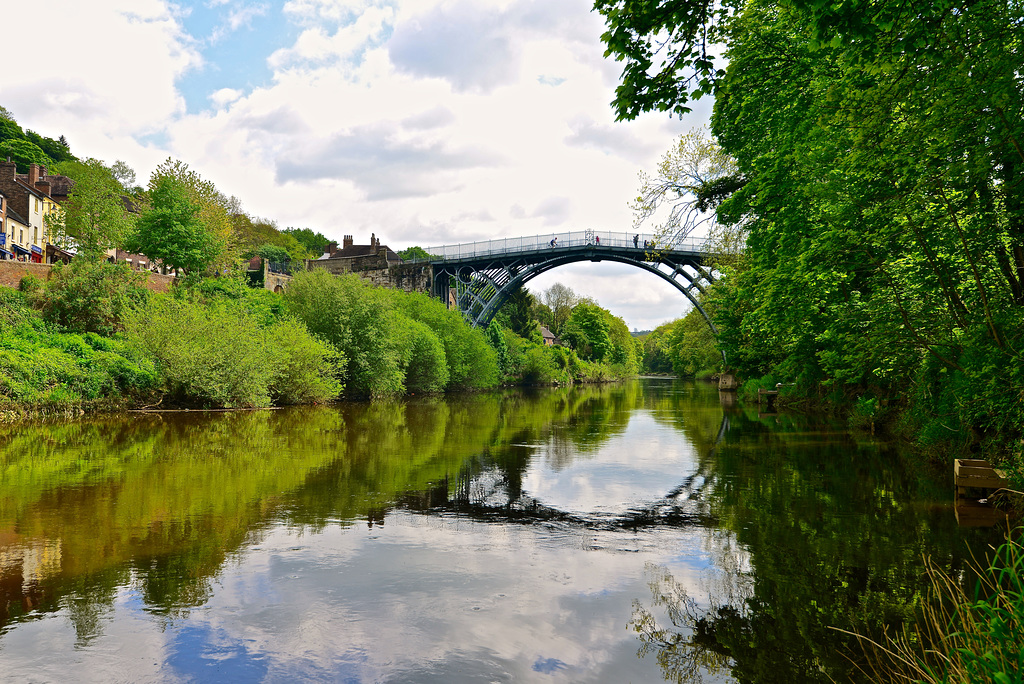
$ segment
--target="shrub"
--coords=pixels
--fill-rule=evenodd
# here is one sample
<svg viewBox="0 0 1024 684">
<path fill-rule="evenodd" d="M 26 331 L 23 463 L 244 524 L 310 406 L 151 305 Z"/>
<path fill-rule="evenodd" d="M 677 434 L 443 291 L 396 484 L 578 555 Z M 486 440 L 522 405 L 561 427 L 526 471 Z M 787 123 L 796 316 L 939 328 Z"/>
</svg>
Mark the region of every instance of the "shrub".
<svg viewBox="0 0 1024 684">
<path fill-rule="evenodd" d="M 46 320 L 56 324 L 71 332 L 93 332 L 105 335 L 110 335 L 121 329 L 123 318 L 131 308 L 143 305 L 150 294 L 144 287 L 147 275 L 133 271 L 125 265 L 77 259 L 68 265 L 59 264 L 55 266 L 44 291 L 40 296 L 42 312 Z"/>
<path fill-rule="evenodd" d="M 395 319 L 396 327 L 403 332 L 403 344 L 402 365 L 404 372 L 405 387 L 408 392 L 436 392 L 444 390 L 450 379 L 443 345 L 436 334 L 425 324 L 398 314 Z"/>
<path fill-rule="evenodd" d="M 270 404 L 269 385 L 274 371 L 266 361 L 262 331 L 253 319 L 222 305 L 204 306 L 194 302 L 163 297 L 128 318 L 125 325 L 126 337 L 134 348 L 154 359 L 167 392 L 177 400 L 219 407 L 262 407 Z"/>
<path fill-rule="evenodd" d="M 258 318 L 241 307 L 222 301 L 203 303 L 192 300 L 165 296 L 154 299 L 150 306 L 133 314 L 126 323 L 125 335 L 133 348 L 155 360 L 166 391 L 176 400 L 216 407 L 264 407 L 272 402 L 293 403 L 330 400 L 342 390 L 335 376 L 342 359 L 332 347 L 311 336 L 302 325 L 294 321 L 280 321 L 267 328 L 262 327 Z"/>
<path fill-rule="evenodd" d="M 316 403 L 333 400 L 342 392 L 344 385 L 338 378 L 344 366 L 344 358 L 333 346 L 310 335 L 302 324 L 294 320 L 284 320 L 273 325 L 266 332 L 268 356 L 274 370 L 269 389 L 273 402 L 278 405 Z"/>
<path fill-rule="evenodd" d="M 404 389 L 404 372 L 402 366 L 403 339 L 393 323 L 391 298 L 379 288 L 374 287 L 354 274 L 336 277 L 321 269 L 298 273 L 284 294 L 286 309 L 306 326 L 311 332 L 334 345 L 349 360 L 344 377 L 347 390 L 356 395 L 379 397 L 400 394 Z"/>
</svg>

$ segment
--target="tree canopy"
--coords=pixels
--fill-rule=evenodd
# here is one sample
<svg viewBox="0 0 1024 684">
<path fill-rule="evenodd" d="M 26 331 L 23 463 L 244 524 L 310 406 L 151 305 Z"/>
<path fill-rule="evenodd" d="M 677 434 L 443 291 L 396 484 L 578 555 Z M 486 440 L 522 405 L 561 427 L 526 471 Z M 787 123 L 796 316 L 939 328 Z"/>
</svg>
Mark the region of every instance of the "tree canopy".
<svg viewBox="0 0 1024 684">
<path fill-rule="evenodd" d="M 82 161 L 67 161 L 58 165 L 55 170 L 73 181 L 67 201 L 47 217 L 47 223 L 58 243 L 77 247 L 80 256 L 91 259 L 101 258 L 105 250 L 121 245 L 123 241 L 133 230 L 135 218 L 127 209 L 123 197 L 123 187 L 111 170 L 98 160 L 89 159 Z"/>
<path fill-rule="evenodd" d="M 156 178 L 151 185 L 149 193 L 151 204 L 138 219 L 136 231 L 127 241 L 126 248 L 130 251 L 136 251 L 162 263 L 169 268 L 182 269 L 191 274 L 200 274 L 215 261 L 223 246 L 217 233 L 204 223 L 202 216 L 202 207 L 190 198 L 189 188 L 174 176 L 165 175 Z"/>
<path fill-rule="evenodd" d="M 1023 402 L 1024 374 L 1019 341 L 1024 335 L 1024 88 L 1019 76 L 1024 68 L 1024 6 L 999 0 L 984 0 L 966 5 L 943 0 L 909 4 L 901 0 L 659 1 L 599 0 L 594 7 L 607 18 L 607 54 L 626 63 L 614 105 L 619 118 L 632 118 L 646 111 L 685 112 L 693 98 L 715 94 L 712 132 L 745 183 L 721 192 L 718 220 L 743 228 L 745 251 L 709 294 L 727 358 L 747 377 L 771 373 L 842 395 L 891 397 L 895 405 L 914 403 L 920 439 L 988 440 L 992 444 L 1016 443 L 1024 423 Z"/>
</svg>

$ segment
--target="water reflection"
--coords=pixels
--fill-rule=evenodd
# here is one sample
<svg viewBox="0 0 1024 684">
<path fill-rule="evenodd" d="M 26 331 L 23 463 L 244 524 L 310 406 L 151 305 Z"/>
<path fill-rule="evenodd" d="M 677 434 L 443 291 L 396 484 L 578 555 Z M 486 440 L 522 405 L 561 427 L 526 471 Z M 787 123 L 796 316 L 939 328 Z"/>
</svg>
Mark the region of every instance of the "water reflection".
<svg viewBox="0 0 1024 684">
<path fill-rule="evenodd" d="M 856 443 L 830 426 L 721 406 L 715 389 L 667 380 L 604 386 L 225 414 L 150 414 L 0 429 L 0 666 L 7 672 L 57 680 L 72 667 L 86 679 L 180 680 L 519 681 L 775 681 L 813 681 L 848 670 L 834 626 L 890 625 L 910 614 L 921 586 L 921 553 L 937 554 L 956 567 L 965 553 L 943 491 L 879 442 Z"/>
</svg>

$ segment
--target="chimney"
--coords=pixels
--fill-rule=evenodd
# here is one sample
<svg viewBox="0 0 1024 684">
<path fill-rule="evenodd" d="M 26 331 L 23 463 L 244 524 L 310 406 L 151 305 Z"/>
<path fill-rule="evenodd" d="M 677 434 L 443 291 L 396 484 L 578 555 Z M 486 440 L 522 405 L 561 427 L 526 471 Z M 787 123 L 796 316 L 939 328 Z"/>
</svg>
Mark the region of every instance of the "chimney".
<svg viewBox="0 0 1024 684">
<path fill-rule="evenodd" d="M 15 179 L 17 166 L 15 162 L 11 161 L 11 157 L 8 157 L 6 162 L 0 163 L 0 177 L 11 179 Z"/>
<path fill-rule="evenodd" d="M 337 251 L 337 242 L 328 242 L 325 246 L 324 252 L 329 256 L 333 256 Z"/>
<path fill-rule="evenodd" d="M 29 185 L 35 187 L 40 179 L 40 166 L 34 163 L 29 166 L 28 179 Z"/>
<path fill-rule="evenodd" d="M 41 180 L 36 182 L 34 187 L 39 191 L 46 195 L 47 197 L 51 197 L 51 183 L 45 180 Z"/>
<path fill-rule="evenodd" d="M 371 233 L 371 235 L 370 246 L 373 253 L 376 253 L 376 240 L 375 233 Z"/>
<path fill-rule="evenodd" d="M 345 235 L 343 238 L 343 250 L 353 246 L 353 235 Z"/>
</svg>

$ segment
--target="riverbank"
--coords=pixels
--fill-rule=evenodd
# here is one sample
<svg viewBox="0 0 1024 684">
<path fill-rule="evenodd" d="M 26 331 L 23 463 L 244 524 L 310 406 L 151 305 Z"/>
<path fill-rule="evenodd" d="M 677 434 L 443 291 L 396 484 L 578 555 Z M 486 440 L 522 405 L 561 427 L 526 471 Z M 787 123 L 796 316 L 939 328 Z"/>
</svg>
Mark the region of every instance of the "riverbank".
<svg viewBox="0 0 1024 684">
<path fill-rule="evenodd" d="M 26 417 L 123 410 L 158 405 L 174 408 L 241 408 L 324 403 L 338 399 L 457 392 L 507 385 L 539 385 L 605 382 L 633 375 L 637 369 L 633 350 L 623 351 L 613 363 L 582 359 L 573 349 L 540 345 L 493 324 L 486 332 L 470 327 L 459 313 L 426 296 L 376 287 L 353 275 L 335 277 L 321 271 L 299 273 L 284 294 L 249 288 L 243 280 L 227 276 L 178 285 L 165 294 L 148 291 L 141 276 L 120 265 L 79 261 L 55 267 L 49 279 L 23 278 L 17 290 L 0 286 L 0 346 L 10 352 L 0 356 L 0 420 L 18 420 Z"/>
</svg>

